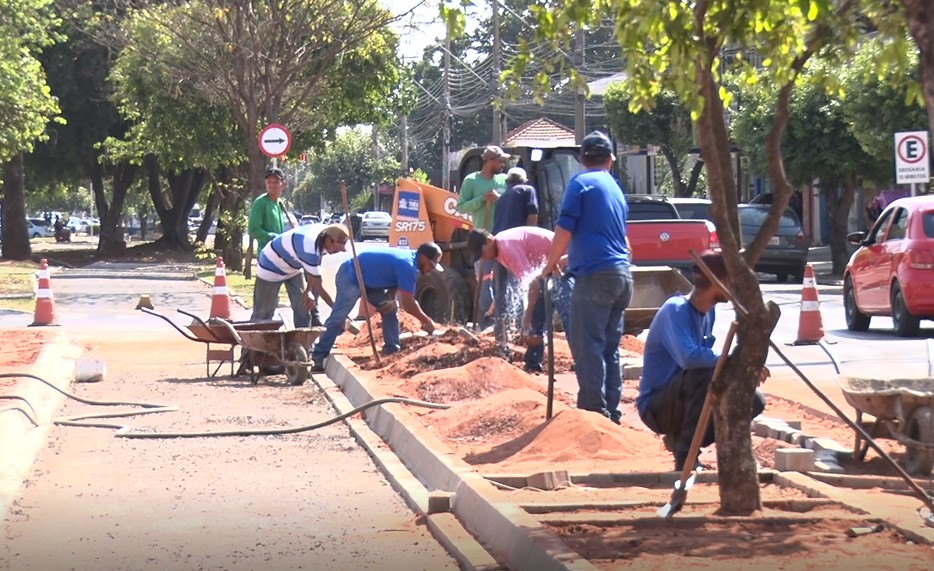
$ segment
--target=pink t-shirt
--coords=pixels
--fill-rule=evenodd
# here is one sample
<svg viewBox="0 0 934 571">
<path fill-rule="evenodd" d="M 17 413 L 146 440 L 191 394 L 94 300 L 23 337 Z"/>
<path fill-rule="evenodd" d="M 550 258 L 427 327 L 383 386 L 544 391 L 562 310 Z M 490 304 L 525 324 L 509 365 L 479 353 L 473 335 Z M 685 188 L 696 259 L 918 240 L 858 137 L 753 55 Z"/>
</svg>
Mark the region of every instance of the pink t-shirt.
<svg viewBox="0 0 934 571">
<path fill-rule="evenodd" d="M 554 235 L 552 231 L 537 227 L 529 226 L 522 226 L 502 231 L 495 235 L 498 252 L 496 260 L 504 266 L 522 282 L 530 272 L 542 269 L 547 261 Z"/>
</svg>

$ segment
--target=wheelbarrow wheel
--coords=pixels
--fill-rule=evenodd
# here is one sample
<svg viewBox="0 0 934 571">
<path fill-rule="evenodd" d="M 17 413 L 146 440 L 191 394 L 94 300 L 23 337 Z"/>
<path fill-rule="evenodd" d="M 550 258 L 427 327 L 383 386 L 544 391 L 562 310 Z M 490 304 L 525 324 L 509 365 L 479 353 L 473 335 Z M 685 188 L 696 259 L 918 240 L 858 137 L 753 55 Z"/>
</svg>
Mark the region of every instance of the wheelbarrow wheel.
<svg viewBox="0 0 934 571">
<path fill-rule="evenodd" d="M 309 373 L 308 366 L 300 363 L 308 363 L 308 353 L 305 347 L 298 342 L 293 342 L 289 347 L 286 356 L 287 360 L 296 362 L 298 363 L 285 366 L 285 372 L 288 380 L 291 385 L 302 385 L 308 377 Z"/>
<path fill-rule="evenodd" d="M 907 422 L 906 435 L 910 439 L 934 446 L 934 409 L 926 406 L 919 406 L 912 413 Z M 917 446 L 907 445 L 905 459 L 905 468 L 908 473 L 926 476 L 930 475 L 934 466 L 934 450 Z"/>
</svg>

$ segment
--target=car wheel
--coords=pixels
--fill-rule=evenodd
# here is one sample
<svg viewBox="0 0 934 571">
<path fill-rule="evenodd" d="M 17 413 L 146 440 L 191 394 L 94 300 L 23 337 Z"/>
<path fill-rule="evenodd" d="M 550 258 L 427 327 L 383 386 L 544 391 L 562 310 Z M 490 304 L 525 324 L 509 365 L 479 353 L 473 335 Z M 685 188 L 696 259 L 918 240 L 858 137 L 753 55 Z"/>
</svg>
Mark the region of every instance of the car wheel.
<svg viewBox="0 0 934 571">
<path fill-rule="evenodd" d="M 862 313 L 857 306 L 855 299 L 855 294 L 851 278 L 847 276 L 844 286 L 844 305 L 847 328 L 852 331 L 866 331 L 869 327 L 871 317 Z"/>
<path fill-rule="evenodd" d="M 41 236 L 41 234 L 37 232 L 34 232 L 31 237 L 31 238 L 35 239 L 36 238 L 40 238 Z"/>
<path fill-rule="evenodd" d="M 791 275 L 794 283 L 803 284 L 804 275 L 806 267 L 802 265 L 794 271 Z"/>
<path fill-rule="evenodd" d="M 896 334 L 901 337 L 914 337 L 918 335 L 920 328 L 920 319 L 909 312 L 905 302 L 903 293 L 898 283 L 894 282 L 892 289 L 891 306 L 893 323 Z"/>
</svg>

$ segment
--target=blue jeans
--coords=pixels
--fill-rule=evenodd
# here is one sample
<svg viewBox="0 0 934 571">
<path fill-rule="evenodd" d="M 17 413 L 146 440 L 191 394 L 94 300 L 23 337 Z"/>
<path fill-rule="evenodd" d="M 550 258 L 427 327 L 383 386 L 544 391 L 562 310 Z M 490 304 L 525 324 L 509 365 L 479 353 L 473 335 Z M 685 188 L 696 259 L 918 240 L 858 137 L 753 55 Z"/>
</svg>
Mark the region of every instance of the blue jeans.
<svg viewBox="0 0 934 571">
<path fill-rule="evenodd" d="M 558 313 L 564 325 L 565 335 L 570 343 L 570 298 L 576 281 L 568 273 L 551 283 L 555 286 L 552 293 L 552 301 L 554 308 Z M 540 336 L 544 333 L 546 321 L 544 294 L 543 288 L 533 309 L 531 320 L 531 334 Z M 537 346 L 531 346 L 527 348 L 524 359 L 525 365 L 541 366 L 544 355 L 544 343 Z M 538 283 L 543 283 L 541 279 L 537 278 Z"/>
<path fill-rule="evenodd" d="M 504 266 L 498 262 L 493 261 L 493 301 L 495 305 L 494 314 L 494 338 L 505 343 L 508 332 L 511 328 L 518 328 L 521 319 L 520 313 L 522 305 L 519 297 L 519 283 L 516 277 Z"/>
<path fill-rule="evenodd" d="M 624 329 L 623 313 L 632 298 L 632 277 L 628 266 L 618 266 L 614 268 L 580 276 L 575 276 L 575 284 L 570 300 L 571 331 L 570 346 L 575 364 L 575 371 L 579 387 L 577 408 L 599 412 L 617 423 L 621 417 L 619 406 L 622 384 L 619 357 L 619 344 Z"/>
<path fill-rule="evenodd" d="M 492 321 L 485 316 L 493 302 L 493 279 L 482 279 L 493 272 L 495 261 L 480 259 L 475 264 L 475 273 L 480 290 L 479 295 L 479 318 L 480 328 L 484 329 L 490 325 Z"/>
<path fill-rule="evenodd" d="M 305 308 L 304 299 L 304 293 L 306 285 L 303 273 L 299 273 L 283 282 L 274 282 L 256 278 L 253 295 L 253 309 L 250 320 L 268 320 L 273 318 L 275 311 L 278 306 L 280 288 L 284 282 L 289 299 L 293 315 L 293 325 L 297 328 L 304 328 L 309 326 L 311 317 L 309 311 Z"/>
<path fill-rule="evenodd" d="M 346 319 L 349 315 L 360 298 L 360 288 L 351 280 L 355 269 L 350 265 L 341 265 L 335 277 L 336 296 L 331 313 L 324 325 L 326 329 L 314 345 L 312 349 L 312 357 L 314 361 L 321 362 L 328 356 L 337 338 L 344 330 Z M 381 318 L 384 341 L 383 354 L 387 355 L 400 350 L 400 333 L 397 310 L 383 314 Z M 383 289 L 365 288 L 369 304 L 377 306 L 389 299 L 388 290 Z"/>
</svg>

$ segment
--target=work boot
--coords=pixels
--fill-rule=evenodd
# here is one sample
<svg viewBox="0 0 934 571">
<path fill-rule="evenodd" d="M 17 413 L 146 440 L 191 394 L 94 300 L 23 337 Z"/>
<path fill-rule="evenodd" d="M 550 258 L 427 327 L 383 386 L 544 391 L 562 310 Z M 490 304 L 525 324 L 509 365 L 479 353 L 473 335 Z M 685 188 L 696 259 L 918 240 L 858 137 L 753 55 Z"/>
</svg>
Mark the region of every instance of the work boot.
<svg viewBox="0 0 934 571">
<path fill-rule="evenodd" d="M 523 370 L 529 374 L 542 373 L 544 372 L 542 365 L 537 363 L 525 363 Z"/>
<path fill-rule="evenodd" d="M 316 359 L 312 359 L 312 365 L 310 369 L 311 373 L 320 373 L 325 371 L 325 367 L 323 359 L 322 360 Z"/>
</svg>

